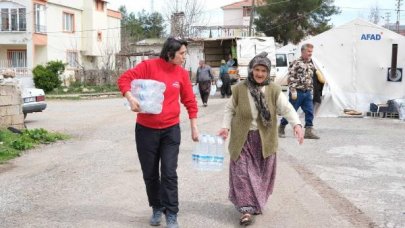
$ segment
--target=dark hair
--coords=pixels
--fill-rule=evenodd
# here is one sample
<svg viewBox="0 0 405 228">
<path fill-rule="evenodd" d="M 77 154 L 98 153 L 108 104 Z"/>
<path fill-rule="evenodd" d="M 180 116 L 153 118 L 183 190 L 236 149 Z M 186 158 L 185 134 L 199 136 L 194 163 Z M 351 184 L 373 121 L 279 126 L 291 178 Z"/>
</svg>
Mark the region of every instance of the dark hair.
<svg viewBox="0 0 405 228">
<path fill-rule="evenodd" d="M 188 44 L 187 41 L 181 39 L 177 39 L 172 37 L 169 37 L 165 42 L 163 45 L 160 55 L 160 59 L 161 58 L 167 61 L 174 58 L 177 51 L 180 50 L 181 46 L 184 45 L 187 47 Z"/>
</svg>

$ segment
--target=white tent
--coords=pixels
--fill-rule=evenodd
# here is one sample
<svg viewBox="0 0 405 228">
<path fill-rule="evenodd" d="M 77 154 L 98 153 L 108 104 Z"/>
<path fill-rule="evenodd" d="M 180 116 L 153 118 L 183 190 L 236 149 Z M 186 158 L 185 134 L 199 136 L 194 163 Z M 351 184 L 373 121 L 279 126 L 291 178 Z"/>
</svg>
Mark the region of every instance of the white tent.
<svg viewBox="0 0 405 228">
<path fill-rule="evenodd" d="M 388 72 L 391 65 L 392 48 L 393 44 L 398 44 L 398 50 L 397 67 L 401 72 L 405 66 L 405 37 L 387 29 L 360 19 L 356 19 L 344 25 L 332 29 L 304 41 L 299 46 L 305 43 L 310 43 L 314 44 L 313 60 L 315 64 L 323 73 L 327 81 L 324 88 L 323 95 L 323 100 L 316 116 L 324 116 L 334 117 L 343 114 L 343 109 L 348 108 L 363 112 L 369 111 L 370 103 L 384 104 L 390 99 L 400 98 L 405 97 L 405 81 L 399 73 L 396 77 L 390 77 L 391 82 L 388 79 Z"/>
</svg>

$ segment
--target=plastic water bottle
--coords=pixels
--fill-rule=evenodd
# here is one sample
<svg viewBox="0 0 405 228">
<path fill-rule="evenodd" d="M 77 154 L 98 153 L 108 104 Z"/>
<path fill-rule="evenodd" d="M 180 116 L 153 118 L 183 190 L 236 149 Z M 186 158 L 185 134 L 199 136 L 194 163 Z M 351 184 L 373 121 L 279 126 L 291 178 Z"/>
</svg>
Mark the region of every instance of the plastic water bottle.
<svg viewBox="0 0 405 228">
<path fill-rule="evenodd" d="M 206 134 L 201 134 L 200 141 L 196 143 L 193 149 L 192 156 L 192 162 L 193 168 L 198 170 L 205 171 L 220 171 L 223 169 L 224 159 L 224 141 L 222 137 Z"/>
<path fill-rule="evenodd" d="M 131 92 L 136 99 L 138 99 L 140 107 L 142 113 L 146 113 L 157 114 L 161 113 L 164 99 L 164 95 L 163 94 L 166 88 L 165 84 L 154 80 L 144 79 L 136 79 L 131 82 Z"/>
<path fill-rule="evenodd" d="M 215 136 L 209 135 L 208 138 L 208 151 L 207 156 L 208 154 L 208 170 L 212 170 L 215 169 L 216 164 L 215 166 L 216 147 L 216 143 Z"/>
<path fill-rule="evenodd" d="M 224 161 L 224 141 L 222 137 L 218 136 L 216 136 L 216 149 L 215 160 L 216 170 L 222 170 Z"/>
<path fill-rule="evenodd" d="M 200 170 L 207 170 L 208 166 L 208 161 L 209 163 L 208 156 L 208 135 L 202 134 L 201 140 L 200 143 L 200 150 L 198 164 Z"/>
<path fill-rule="evenodd" d="M 162 93 L 165 91 L 166 87 L 164 83 L 155 80 L 147 79 L 136 79 L 131 82 L 131 88 L 136 91 L 139 90 L 150 90 L 157 93 Z"/>
<path fill-rule="evenodd" d="M 141 113 L 144 113 L 157 114 L 161 113 L 162 109 L 162 104 L 157 103 L 152 101 L 153 102 L 147 101 L 140 101 L 140 105 Z"/>
<path fill-rule="evenodd" d="M 201 149 L 201 145 L 199 142 L 195 144 L 194 147 L 192 154 L 192 165 L 194 169 L 199 169 L 199 156 Z"/>
</svg>

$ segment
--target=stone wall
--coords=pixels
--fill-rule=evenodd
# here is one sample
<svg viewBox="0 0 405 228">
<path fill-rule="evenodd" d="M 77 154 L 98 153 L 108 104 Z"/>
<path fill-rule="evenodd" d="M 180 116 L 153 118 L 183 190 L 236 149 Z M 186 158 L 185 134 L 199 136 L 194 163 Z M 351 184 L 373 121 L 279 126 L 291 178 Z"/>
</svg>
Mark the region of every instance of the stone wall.
<svg viewBox="0 0 405 228">
<path fill-rule="evenodd" d="M 4 84 L 0 83 L 0 128 L 13 127 L 19 129 L 24 129 L 24 116 L 22 112 L 22 105 L 21 92 L 16 83 L 8 83 Z"/>
</svg>

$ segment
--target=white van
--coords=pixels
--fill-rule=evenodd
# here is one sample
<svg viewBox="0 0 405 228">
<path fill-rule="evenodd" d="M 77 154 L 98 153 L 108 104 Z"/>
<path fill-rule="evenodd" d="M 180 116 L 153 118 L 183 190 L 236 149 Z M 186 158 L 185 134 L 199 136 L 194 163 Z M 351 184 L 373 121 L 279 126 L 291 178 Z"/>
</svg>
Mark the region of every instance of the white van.
<svg viewBox="0 0 405 228">
<path fill-rule="evenodd" d="M 274 81 L 278 84 L 282 86 L 286 86 L 287 84 L 287 79 L 288 69 L 290 65 L 295 59 L 295 53 L 291 52 L 277 52 L 276 50 L 276 77 Z"/>
</svg>

